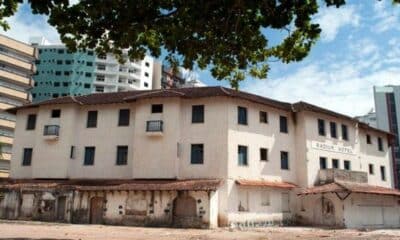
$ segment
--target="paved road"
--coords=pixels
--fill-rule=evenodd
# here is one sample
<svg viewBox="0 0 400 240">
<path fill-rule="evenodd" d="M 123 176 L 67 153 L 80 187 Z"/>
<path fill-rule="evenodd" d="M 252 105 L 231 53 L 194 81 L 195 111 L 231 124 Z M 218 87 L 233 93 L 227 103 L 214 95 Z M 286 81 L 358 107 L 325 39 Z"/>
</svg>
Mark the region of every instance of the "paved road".
<svg viewBox="0 0 400 240">
<path fill-rule="evenodd" d="M 223 228 L 210 230 L 190 229 L 147 228 L 94 225 L 85 225 L 63 224 L 36 222 L 14 221 L 0 221 L 0 239 L 21 240 L 73 240 L 83 239 L 94 240 L 123 240 L 127 239 L 132 240 L 146 240 L 150 239 L 165 240 L 250 240 L 268 240 L 277 239 L 282 240 L 295 239 L 304 240 L 325 239 L 323 240 L 332 239 L 344 240 L 353 239 L 378 239 L 383 240 L 396 239 L 400 239 L 400 230 L 386 230 L 368 231 L 346 230 L 326 230 L 314 228 L 288 227 L 275 227 L 259 229 L 231 230 Z"/>
</svg>

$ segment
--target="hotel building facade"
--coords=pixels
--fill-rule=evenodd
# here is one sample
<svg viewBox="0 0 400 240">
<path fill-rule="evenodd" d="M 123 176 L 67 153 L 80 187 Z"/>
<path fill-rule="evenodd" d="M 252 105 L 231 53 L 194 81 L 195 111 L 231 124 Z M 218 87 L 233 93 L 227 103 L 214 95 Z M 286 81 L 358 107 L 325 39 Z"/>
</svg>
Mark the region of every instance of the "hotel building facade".
<svg viewBox="0 0 400 240">
<path fill-rule="evenodd" d="M 36 49 L 29 45 L 0 34 L 0 143 L 1 147 L 0 164 L 0 178 L 7 177 L 10 169 L 11 149 L 13 142 L 15 123 L 15 115 L 7 112 L 5 110 L 31 102 L 31 97 L 28 90 L 34 85 L 31 76 L 35 71 L 35 66 L 33 63 L 37 56 Z"/>
<path fill-rule="evenodd" d="M 400 227 L 399 191 L 393 189 L 390 133 L 376 129 L 347 116 L 303 102 L 292 104 L 222 87 L 189 88 L 94 94 L 74 97 L 68 96 L 19 107 L 8 111 L 17 114 L 15 145 L 13 149 L 11 179 L 0 183 L 0 219 L 29 219 L 66 222 L 156 226 L 209 227 L 245 224 L 263 226 L 275 224 L 306 224 L 336 227 Z"/>
</svg>

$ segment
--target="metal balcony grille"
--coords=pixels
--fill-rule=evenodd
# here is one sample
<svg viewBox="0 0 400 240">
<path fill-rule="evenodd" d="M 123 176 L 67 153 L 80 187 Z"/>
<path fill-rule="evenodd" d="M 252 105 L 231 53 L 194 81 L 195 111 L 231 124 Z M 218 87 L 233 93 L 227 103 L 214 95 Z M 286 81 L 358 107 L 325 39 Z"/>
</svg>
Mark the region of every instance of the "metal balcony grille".
<svg viewBox="0 0 400 240">
<path fill-rule="evenodd" d="M 162 132 L 163 130 L 163 121 L 159 120 L 155 120 L 157 121 L 147 121 L 146 130 L 148 132 Z"/>
<path fill-rule="evenodd" d="M 44 128 L 44 136 L 59 136 L 59 128 L 61 128 L 57 125 L 46 125 Z"/>
</svg>

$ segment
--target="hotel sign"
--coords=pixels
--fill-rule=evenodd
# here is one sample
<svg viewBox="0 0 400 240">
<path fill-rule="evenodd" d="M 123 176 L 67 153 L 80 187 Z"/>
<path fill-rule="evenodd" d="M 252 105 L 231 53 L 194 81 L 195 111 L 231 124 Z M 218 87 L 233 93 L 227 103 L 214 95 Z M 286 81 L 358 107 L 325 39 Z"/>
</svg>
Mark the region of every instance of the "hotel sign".
<svg viewBox="0 0 400 240">
<path fill-rule="evenodd" d="M 334 144 L 324 143 L 320 142 L 312 141 L 312 148 L 314 149 L 326 151 L 339 153 L 346 154 L 354 155 L 354 152 L 352 147 L 348 147 L 335 145 Z"/>
</svg>

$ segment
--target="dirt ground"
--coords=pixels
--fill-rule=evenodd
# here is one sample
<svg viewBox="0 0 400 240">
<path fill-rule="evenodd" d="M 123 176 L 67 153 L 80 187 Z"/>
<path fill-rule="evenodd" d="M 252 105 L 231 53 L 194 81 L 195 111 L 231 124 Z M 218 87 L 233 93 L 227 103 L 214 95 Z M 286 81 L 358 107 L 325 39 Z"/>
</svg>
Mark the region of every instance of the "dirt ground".
<svg viewBox="0 0 400 240">
<path fill-rule="evenodd" d="M 239 230 L 235 230 L 224 228 L 210 230 L 190 229 L 149 228 L 94 225 L 85 225 L 63 224 L 36 222 L 14 221 L 0 221 L 0 239 L 25 240 L 47 240 L 62 239 L 67 240 L 74 239 L 112 240 L 110 239 L 121 240 L 127 239 L 134 240 L 146 240 L 150 239 L 165 240 L 209 240 L 213 239 L 220 240 L 267 240 L 276 239 L 280 240 L 295 239 L 304 240 L 325 239 L 339 239 L 343 240 L 356 239 L 400 239 L 400 230 L 379 230 L 371 231 L 365 230 L 361 231 L 357 230 L 327 230 L 316 228 L 292 227 L 275 227 Z"/>
</svg>

